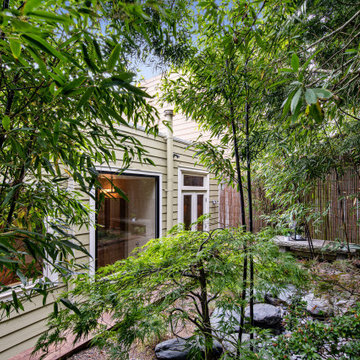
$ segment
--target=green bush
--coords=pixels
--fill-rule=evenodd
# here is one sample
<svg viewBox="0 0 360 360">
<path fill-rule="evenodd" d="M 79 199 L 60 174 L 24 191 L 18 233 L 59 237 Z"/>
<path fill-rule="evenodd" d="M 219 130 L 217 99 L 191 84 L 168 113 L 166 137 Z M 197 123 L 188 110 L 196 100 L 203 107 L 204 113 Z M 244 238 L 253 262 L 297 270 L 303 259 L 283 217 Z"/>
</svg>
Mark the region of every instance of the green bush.
<svg viewBox="0 0 360 360">
<path fill-rule="evenodd" d="M 331 318 L 328 322 L 324 322 L 316 320 L 311 320 L 303 321 L 305 311 L 300 307 L 296 307 L 290 310 L 287 320 L 287 324 L 286 329 L 289 331 L 284 335 L 279 336 L 276 340 L 270 342 L 266 348 L 266 352 L 269 359 L 290 359 L 290 355 L 300 355 L 305 359 L 311 360 L 314 359 L 360 359 L 360 302 L 355 307 L 349 310 L 346 314 Z"/>
</svg>

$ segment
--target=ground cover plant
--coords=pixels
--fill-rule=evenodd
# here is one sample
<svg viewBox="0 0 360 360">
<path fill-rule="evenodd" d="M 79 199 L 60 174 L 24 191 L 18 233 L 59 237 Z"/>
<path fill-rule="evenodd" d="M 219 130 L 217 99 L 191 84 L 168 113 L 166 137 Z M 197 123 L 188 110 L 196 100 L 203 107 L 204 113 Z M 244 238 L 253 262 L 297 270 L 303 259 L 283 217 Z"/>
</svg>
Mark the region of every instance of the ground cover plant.
<svg viewBox="0 0 360 360">
<path fill-rule="evenodd" d="M 186 231 L 176 228 L 171 236 L 153 240 L 126 259 L 99 270 L 93 279 L 87 274 L 80 275 L 74 282 L 74 289 L 64 295 L 63 299 L 57 302 L 67 305 L 65 309 L 56 306 L 49 322 L 49 329 L 40 339 L 36 349 L 46 349 L 52 343 L 61 342 L 67 332 L 74 332 L 78 339 L 91 333 L 95 336 L 92 344 L 109 348 L 112 358 L 127 359 L 131 347 L 135 341 L 144 342 L 155 337 L 159 338 L 170 329 L 175 333 L 189 324 L 194 331 L 188 340 L 194 359 L 199 358 L 201 351 L 205 359 L 210 360 L 217 358 L 213 345 L 219 335 L 213 331 L 210 319 L 210 312 L 216 307 L 240 311 L 242 300 L 243 242 L 247 241 L 251 249 L 256 265 L 256 277 L 255 288 L 259 291 L 269 291 L 275 287 L 279 290 L 292 282 L 299 287 L 303 286 L 307 278 L 307 273 L 298 266 L 289 254 L 281 254 L 278 249 L 269 239 L 274 235 L 268 231 L 255 235 L 238 230 L 216 230 L 210 233 L 204 232 Z M 109 313 L 115 322 L 114 326 L 108 330 L 100 321 L 104 313 Z M 224 333 L 229 325 L 224 321 Z"/>
</svg>

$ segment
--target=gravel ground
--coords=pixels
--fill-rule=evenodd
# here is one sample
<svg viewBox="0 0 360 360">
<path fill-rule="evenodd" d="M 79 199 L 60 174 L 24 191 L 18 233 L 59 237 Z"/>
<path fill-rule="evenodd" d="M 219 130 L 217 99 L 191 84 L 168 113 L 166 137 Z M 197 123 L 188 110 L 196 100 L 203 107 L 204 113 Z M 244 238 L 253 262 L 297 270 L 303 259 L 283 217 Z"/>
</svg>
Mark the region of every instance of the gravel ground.
<svg viewBox="0 0 360 360">
<path fill-rule="evenodd" d="M 70 360 L 108 360 L 110 359 L 107 355 L 105 350 L 101 350 L 96 347 L 91 347 L 93 348 L 86 349 L 79 352 L 75 354 L 68 358 Z"/>
<path fill-rule="evenodd" d="M 106 350 L 101 350 L 97 347 L 94 347 L 82 350 L 68 358 L 67 360 L 111 360 L 111 356 L 107 352 Z M 147 347 L 141 346 L 137 347 L 134 347 L 130 354 L 130 360 L 152 360 L 156 359 L 154 352 L 154 347 L 150 346 Z"/>
</svg>

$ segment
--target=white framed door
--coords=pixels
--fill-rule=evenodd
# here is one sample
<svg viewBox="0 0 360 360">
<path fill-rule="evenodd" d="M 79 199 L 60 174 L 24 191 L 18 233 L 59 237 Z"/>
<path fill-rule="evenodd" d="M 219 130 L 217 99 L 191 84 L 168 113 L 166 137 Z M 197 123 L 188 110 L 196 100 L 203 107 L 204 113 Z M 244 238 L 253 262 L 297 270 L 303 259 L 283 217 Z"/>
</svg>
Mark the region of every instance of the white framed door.
<svg viewBox="0 0 360 360">
<path fill-rule="evenodd" d="M 205 171 L 189 169 L 179 169 L 178 177 L 179 175 L 178 219 L 179 223 L 184 223 L 185 229 L 190 230 L 207 231 L 209 227 L 209 223 L 208 219 L 196 226 L 189 226 L 193 223 L 201 216 L 209 213 L 209 174 Z"/>
</svg>

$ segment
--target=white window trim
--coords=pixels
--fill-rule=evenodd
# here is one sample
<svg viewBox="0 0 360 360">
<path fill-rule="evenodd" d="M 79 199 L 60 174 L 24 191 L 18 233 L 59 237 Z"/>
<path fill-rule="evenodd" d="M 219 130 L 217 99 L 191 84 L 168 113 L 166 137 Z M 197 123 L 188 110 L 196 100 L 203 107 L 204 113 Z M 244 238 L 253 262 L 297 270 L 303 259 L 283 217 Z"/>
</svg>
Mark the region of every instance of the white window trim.
<svg viewBox="0 0 360 360">
<path fill-rule="evenodd" d="M 122 172 L 123 175 L 146 175 L 151 176 L 158 177 L 159 187 L 159 217 L 158 219 L 159 237 L 162 237 L 162 174 L 158 172 L 152 172 L 144 170 L 130 169 L 123 171 L 123 169 L 121 168 L 105 166 L 97 166 L 95 169 L 99 171 L 117 173 Z M 92 189 L 91 192 L 92 197 L 90 197 L 90 216 L 89 239 L 89 248 L 91 257 L 89 263 L 89 272 L 91 276 L 95 275 L 96 241 L 96 210 L 95 193 L 95 189 Z"/>
<path fill-rule="evenodd" d="M 188 193 L 197 192 L 204 192 L 206 200 L 204 210 L 204 214 L 210 214 L 210 183 L 209 172 L 205 170 L 183 167 L 179 167 L 178 170 L 178 224 L 184 223 L 183 216 L 183 192 L 190 192 Z M 204 176 L 204 187 L 192 187 L 183 185 L 183 174 L 196 175 L 200 175 Z M 204 223 L 204 230 L 209 232 L 209 218 Z"/>
</svg>

